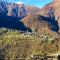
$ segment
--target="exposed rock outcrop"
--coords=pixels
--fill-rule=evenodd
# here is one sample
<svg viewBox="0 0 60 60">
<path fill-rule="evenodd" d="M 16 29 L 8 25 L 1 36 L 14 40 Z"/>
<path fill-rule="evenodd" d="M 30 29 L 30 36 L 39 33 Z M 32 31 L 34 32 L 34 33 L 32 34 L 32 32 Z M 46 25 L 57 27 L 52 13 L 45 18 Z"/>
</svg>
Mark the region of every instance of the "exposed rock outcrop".
<svg viewBox="0 0 60 60">
<path fill-rule="evenodd" d="M 59 33 L 60 31 L 60 0 L 54 0 L 54 4 L 55 12 L 55 17 L 58 22 L 59 28 Z"/>
</svg>

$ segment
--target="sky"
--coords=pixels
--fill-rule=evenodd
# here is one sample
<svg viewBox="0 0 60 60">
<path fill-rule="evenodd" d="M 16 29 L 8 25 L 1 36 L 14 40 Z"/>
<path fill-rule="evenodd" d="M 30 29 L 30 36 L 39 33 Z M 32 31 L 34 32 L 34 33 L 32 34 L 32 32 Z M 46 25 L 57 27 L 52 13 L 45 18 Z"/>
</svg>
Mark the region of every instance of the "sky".
<svg viewBox="0 0 60 60">
<path fill-rule="evenodd" d="M 35 6 L 40 8 L 49 3 L 53 1 L 54 0 L 10 0 L 10 2 L 14 2 L 23 3 L 26 5 L 28 5 Z M 7 1 L 9 0 L 4 0 Z"/>
<path fill-rule="evenodd" d="M 40 8 L 49 3 L 53 1 L 54 0 L 15 0 L 13 1 L 17 2 L 21 1 L 19 2 L 23 3 L 27 5 L 30 5 L 38 7 L 40 7 Z"/>
</svg>

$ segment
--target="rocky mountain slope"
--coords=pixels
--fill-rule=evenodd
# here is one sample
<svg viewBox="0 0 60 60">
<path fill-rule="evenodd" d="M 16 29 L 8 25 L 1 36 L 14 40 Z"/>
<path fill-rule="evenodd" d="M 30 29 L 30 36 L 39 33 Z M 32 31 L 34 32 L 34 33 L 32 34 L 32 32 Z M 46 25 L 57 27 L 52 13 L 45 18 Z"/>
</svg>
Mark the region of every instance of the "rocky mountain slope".
<svg viewBox="0 0 60 60">
<path fill-rule="evenodd" d="M 29 14 L 32 14 L 40 10 L 39 9 L 39 8 L 36 7 L 26 6 L 23 4 L 10 3 L 6 3 L 2 1 L 0 3 L 0 14 L 4 14 L 9 16 L 13 16 L 18 18 L 22 18 Z"/>
<path fill-rule="evenodd" d="M 49 58 L 55 56 L 56 54 L 56 58 L 60 53 L 60 41 L 59 26 L 59 17 L 60 15 L 58 13 L 59 8 L 57 10 L 56 8 L 57 6 L 53 4 L 57 2 L 57 0 L 56 1 L 56 2 L 51 3 L 45 6 L 41 9 L 35 7 L 27 6 L 23 5 L 25 4 L 14 4 L 2 2 L 0 4 L 0 60 L 18 60 L 16 59 L 21 60 L 43 60 L 49 56 Z M 56 4 L 59 6 L 58 3 Z M 56 18 L 57 16 L 58 20 Z M 54 10 L 56 9 L 57 11 Z M 34 57 L 37 56 L 36 58 Z M 43 55 L 43 58 L 41 58 L 42 57 Z M 40 58 L 39 57 L 40 55 Z"/>
<path fill-rule="evenodd" d="M 46 4 L 45 6 L 40 9 L 40 14 L 44 16 L 49 16 L 49 14 L 53 8 L 53 2 Z"/>
<path fill-rule="evenodd" d="M 50 3 L 45 6 L 43 8 L 40 9 L 36 7 L 26 6 L 24 4 L 15 4 L 15 3 L 12 4 L 12 3 L 5 3 L 5 2 L 0 2 L 0 15 L 2 15 L 2 16 L 7 16 L 6 20 L 8 18 L 8 20 L 5 21 L 5 23 L 3 23 L 4 22 L 4 19 L 3 19 L 3 22 L 0 24 L 1 27 L 7 27 L 7 28 L 15 28 L 15 29 L 21 29 L 22 27 L 21 26 L 23 25 L 24 26 L 24 28 L 30 28 L 31 30 L 37 30 L 38 32 L 44 30 L 46 28 L 46 33 L 48 29 L 50 33 L 51 31 L 57 32 L 58 33 L 59 29 L 58 21 L 55 19 L 55 8 L 54 8 L 54 2 Z M 19 24 L 20 22 L 22 22 L 22 25 Z M 9 19 L 11 17 L 11 20 Z M 15 18 L 15 21 L 14 21 L 14 18 Z M 12 24 L 9 24 L 9 22 Z M 43 31 L 43 34 L 45 31 Z M 24 30 L 23 28 L 22 30 Z M 0 20 L 1 23 L 1 20 Z M 7 23 L 6 22 L 7 21 Z M 12 27 L 12 26 L 14 26 Z M 0 18 L 1 19 L 1 18 Z M 13 19 L 12 18 L 13 18 Z M 17 23 L 18 22 L 18 23 Z M 43 26 L 43 27 L 42 26 Z M 27 30 L 27 29 L 26 29 Z"/>
<path fill-rule="evenodd" d="M 21 20 L 25 26 L 29 27 L 32 31 L 37 33 L 37 35 L 40 35 L 40 34 L 49 34 L 55 37 L 58 37 L 59 38 L 59 32 L 58 31 L 59 31 L 59 26 L 58 26 L 58 22 L 50 18 L 50 17 L 46 17 L 38 14 L 34 14 L 32 15 L 32 14 L 30 14 Z M 58 33 L 58 34 L 57 33 Z"/>
<path fill-rule="evenodd" d="M 55 17 L 58 22 L 59 26 L 59 33 L 60 31 L 60 0 L 54 0 L 54 5 L 55 13 Z"/>
<path fill-rule="evenodd" d="M 60 10 L 60 0 L 53 0 L 53 2 L 49 4 L 48 4 L 41 9 L 41 13 L 39 14 L 42 14 L 44 16 L 50 16 L 50 17 L 54 16 L 56 21 L 58 22 L 59 28 L 59 33 L 60 31 L 60 12 L 59 14 Z M 49 15 L 49 12 L 53 14 L 51 15 Z"/>
</svg>

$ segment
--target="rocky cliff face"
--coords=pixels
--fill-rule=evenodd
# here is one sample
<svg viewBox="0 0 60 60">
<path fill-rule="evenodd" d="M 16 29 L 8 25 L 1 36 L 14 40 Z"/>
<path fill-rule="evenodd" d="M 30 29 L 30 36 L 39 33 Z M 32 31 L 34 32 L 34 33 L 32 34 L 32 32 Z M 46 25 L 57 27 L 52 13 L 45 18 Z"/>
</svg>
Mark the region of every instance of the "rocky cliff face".
<svg viewBox="0 0 60 60">
<path fill-rule="evenodd" d="M 0 16 L 1 14 L 6 15 L 8 11 L 7 9 L 8 7 L 7 8 L 7 3 L 1 1 L 0 4 Z"/>
<path fill-rule="evenodd" d="M 60 32 L 60 12 L 59 14 L 60 10 L 60 4 L 59 0 L 55 0 L 50 3 L 46 5 L 42 8 L 40 9 L 40 13 L 39 14 L 43 16 L 51 18 L 52 20 L 53 22 L 53 20 L 56 21 L 59 27 L 59 34 Z M 51 20 L 50 19 L 50 21 L 51 21 Z M 57 27 L 56 26 L 56 28 L 57 28 Z"/>
<path fill-rule="evenodd" d="M 8 11 L 7 15 L 9 16 L 13 16 L 18 18 L 22 18 L 26 16 L 26 9 L 24 5 L 25 4 L 20 5 L 14 4 L 12 4 L 8 6 Z"/>
<path fill-rule="evenodd" d="M 9 16 L 13 16 L 18 18 L 22 18 L 29 14 L 32 14 L 37 12 L 41 9 L 35 7 L 27 6 L 26 6 L 23 4 L 18 4 L 12 3 L 14 4 L 10 3 L 0 2 L 0 14 L 8 15 Z"/>
<path fill-rule="evenodd" d="M 55 18 L 58 22 L 59 28 L 59 33 L 60 31 L 60 0 L 54 0 L 54 4 L 55 14 Z"/>
<path fill-rule="evenodd" d="M 50 3 L 49 3 L 40 9 L 40 14 L 44 16 L 49 16 L 49 14 L 53 8 L 53 2 L 52 2 Z"/>
<path fill-rule="evenodd" d="M 0 2 L 0 14 L 5 15 L 11 16 L 19 18 L 21 18 L 25 16 L 26 16 L 26 9 L 24 5 L 25 4 L 20 5 L 16 4 L 13 3 L 13 4 L 10 3 Z"/>
</svg>

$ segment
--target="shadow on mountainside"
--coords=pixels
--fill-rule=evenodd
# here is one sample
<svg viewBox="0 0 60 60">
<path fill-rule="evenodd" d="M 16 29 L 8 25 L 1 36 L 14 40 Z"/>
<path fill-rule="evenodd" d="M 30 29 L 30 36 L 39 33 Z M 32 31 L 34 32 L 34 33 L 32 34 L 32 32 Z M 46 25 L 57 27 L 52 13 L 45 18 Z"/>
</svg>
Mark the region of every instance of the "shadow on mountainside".
<svg viewBox="0 0 60 60">
<path fill-rule="evenodd" d="M 1 27 L 5 28 L 16 29 L 16 30 L 27 31 L 27 28 L 29 32 L 30 31 L 31 33 L 32 30 L 31 29 L 26 27 L 23 23 L 23 22 L 20 21 L 20 19 L 12 16 L 2 15 L 0 15 L 0 28 L 3 28 Z M 46 21 L 50 27 L 51 30 L 57 32 L 59 31 L 59 26 L 57 21 L 53 18 L 43 16 L 39 15 L 38 17 L 39 21 L 41 18 L 42 21 Z"/>
<path fill-rule="evenodd" d="M 23 24 L 24 23 L 20 21 L 20 19 L 10 16 L 2 15 L 0 15 L 0 28 L 3 28 L 1 27 L 6 28 L 15 29 L 23 31 L 27 31 L 28 28 L 28 31 L 31 31 L 31 29 L 27 27 Z"/>
<path fill-rule="evenodd" d="M 23 22 L 21 22 L 19 18 L 13 17 L 12 16 L 2 15 L 2 14 L 0 15 L 0 28 L 10 28 L 10 29 L 16 29 L 16 30 L 20 30 L 20 31 L 27 31 L 27 28 L 29 32 L 32 32 L 32 30 L 24 25 Z M 5 60 L 6 59 L 5 56 L 6 56 L 9 50 L 8 49 L 9 49 L 9 45 L 6 46 L 6 45 L 3 47 L 0 48 L 0 60 Z M 7 49 L 8 48 L 8 49 Z M 8 50 L 8 51 L 7 50 Z M 7 51 L 7 52 L 6 51 Z M 8 60 L 9 60 L 9 59 Z"/>
<path fill-rule="evenodd" d="M 59 29 L 59 27 L 58 22 L 54 19 L 56 18 L 54 18 L 43 16 L 40 15 L 38 19 L 40 19 L 40 18 L 45 21 L 47 22 L 50 27 L 50 31 L 51 30 L 58 33 Z"/>
<path fill-rule="evenodd" d="M 27 28 L 30 32 L 31 30 L 31 29 L 26 27 L 20 20 L 20 19 L 10 16 L 4 15 L 0 15 L 0 28 L 3 27 L 7 28 L 20 30 L 23 31 L 27 31 Z M 49 28 L 53 31 L 58 32 L 59 30 L 58 22 L 53 18 L 52 20 L 50 17 L 40 16 L 38 16 L 39 21 L 42 17 L 43 22 L 44 21 L 47 21 L 49 25 L 51 28 Z M 4 48 L 6 48 L 6 46 L 5 46 L 1 49 L 0 47 L 0 60 L 4 60 L 5 60 L 5 56 L 6 50 L 9 50 Z M 8 53 L 8 52 L 7 51 L 7 53 Z M 4 59 L 2 59 L 2 58 L 3 58 Z"/>
</svg>

